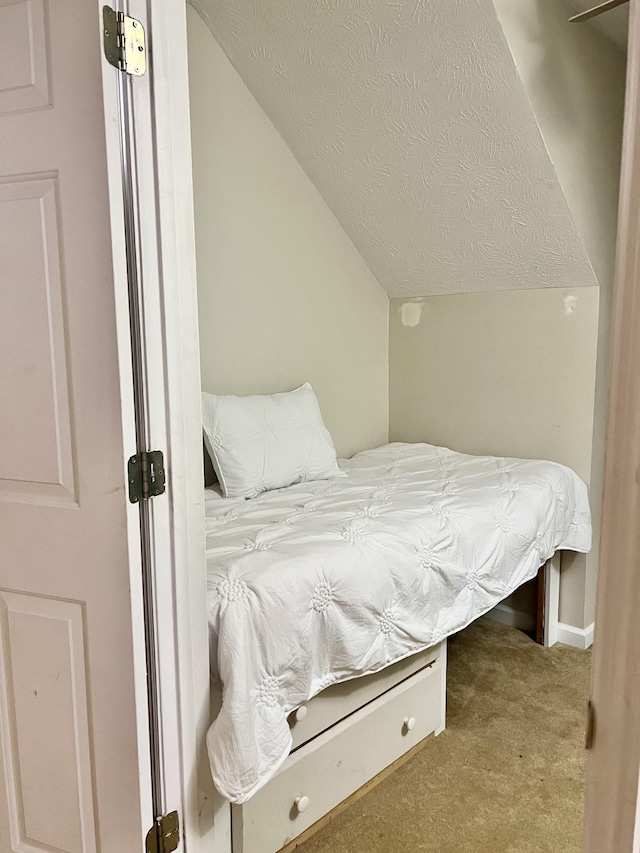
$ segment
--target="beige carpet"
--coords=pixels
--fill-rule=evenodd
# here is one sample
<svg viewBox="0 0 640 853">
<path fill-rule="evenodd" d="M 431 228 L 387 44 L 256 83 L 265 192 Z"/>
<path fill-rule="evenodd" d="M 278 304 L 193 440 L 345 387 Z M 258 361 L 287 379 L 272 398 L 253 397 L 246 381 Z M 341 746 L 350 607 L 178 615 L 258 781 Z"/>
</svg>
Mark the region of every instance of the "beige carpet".
<svg viewBox="0 0 640 853">
<path fill-rule="evenodd" d="M 589 679 L 590 653 L 559 645 L 550 650 L 537 646 L 524 634 L 488 620 L 480 620 L 449 641 L 447 730 L 437 739 L 431 739 L 423 750 L 298 848 L 298 853 L 486 853 L 578 853 L 581 846 L 585 713 Z"/>
</svg>

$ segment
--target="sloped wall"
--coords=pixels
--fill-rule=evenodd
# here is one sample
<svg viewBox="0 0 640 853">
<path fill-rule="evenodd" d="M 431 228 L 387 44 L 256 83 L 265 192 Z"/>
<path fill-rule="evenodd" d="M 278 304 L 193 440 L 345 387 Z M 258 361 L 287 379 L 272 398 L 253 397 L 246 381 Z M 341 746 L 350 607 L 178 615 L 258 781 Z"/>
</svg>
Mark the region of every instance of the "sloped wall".
<svg viewBox="0 0 640 853">
<path fill-rule="evenodd" d="M 318 396 L 322 412 L 340 455 L 350 456 L 358 450 L 386 443 L 388 430 L 388 298 L 329 209 L 231 65 L 194 9 L 188 8 L 188 25 L 195 216 L 202 376 L 204 391 L 225 394 L 270 393 L 294 388 L 310 380 Z"/>
<path fill-rule="evenodd" d="M 626 58 L 619 48 L 592 26 L 568 23 L 567 7 L 557 0 L 493 0 L 496 10 L 521 80 L 565 198 L 600 285 L 610 288 L 613 277 L 625 86 Z"/>
<path fill-rule="evenodd" d="M 229 57 L 388 293 L 393 297 L 548 287 L 577 287 L 596 283 L 498 22 L 492 0 L 414 0 L 405 3 L 394 0 L 310 0 L 304 4 L 274 0 L 192 0 Z"/>
</svg>

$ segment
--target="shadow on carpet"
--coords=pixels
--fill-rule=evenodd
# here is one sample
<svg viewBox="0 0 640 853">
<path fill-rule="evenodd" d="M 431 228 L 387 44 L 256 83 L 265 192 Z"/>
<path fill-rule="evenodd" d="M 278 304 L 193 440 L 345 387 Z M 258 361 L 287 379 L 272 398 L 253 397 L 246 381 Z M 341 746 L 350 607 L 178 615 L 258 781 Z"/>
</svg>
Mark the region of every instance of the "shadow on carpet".
<svg viewBox="0 0 640 853">
<path fill-rule="evenodd" d="M 297 853 L 486 853 L 577 853 L 581 850 L 585 757 L 584 742 L 586 705 L 590 674 L 590 653 L 559 645 L 545 650 L 521 632 L 483 618 L 449 640 L 447 730 L 358 801 L 298 848 Z"/>
</svg>

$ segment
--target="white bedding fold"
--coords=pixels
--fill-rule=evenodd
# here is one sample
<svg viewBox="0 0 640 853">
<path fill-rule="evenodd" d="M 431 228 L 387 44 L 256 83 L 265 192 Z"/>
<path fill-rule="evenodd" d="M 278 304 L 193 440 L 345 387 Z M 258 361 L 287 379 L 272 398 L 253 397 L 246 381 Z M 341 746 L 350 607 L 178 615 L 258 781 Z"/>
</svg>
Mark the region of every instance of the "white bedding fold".
<svg viewBox="0 0 640 853">
<path fill-rule="evenodd" d="M 207 741 L 214 783 L 231 802 L 242 803 L 271 778 L 288 755 L 292 741 L 286 715 L 330 684 L 374 672 L 465 627 L 537 573 L 538 567 L 559 548 L 587 552 L 592 542 L 587 487 L 573 471 L 557 463 L 465 455 L 430 445 L 396 443 L 358 454 L 342 465 L 349 478 L 295 485 L 248 500 L 223 500 L 211 493 L 206 499 L 208 594 L 212 674 L 223 684 L 223 707 L 209 730 Z"/>
</svg>

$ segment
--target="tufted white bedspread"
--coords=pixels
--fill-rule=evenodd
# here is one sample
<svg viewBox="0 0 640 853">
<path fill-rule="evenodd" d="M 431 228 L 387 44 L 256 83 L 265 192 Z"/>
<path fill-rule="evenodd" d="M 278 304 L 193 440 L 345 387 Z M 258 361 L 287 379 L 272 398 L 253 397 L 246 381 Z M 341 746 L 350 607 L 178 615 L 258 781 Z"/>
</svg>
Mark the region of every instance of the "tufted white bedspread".
<svg viewBox="0 0 640 853">
<path fill-rule="evenodd" d="M 223 684 L 223 705 L 206 738 L 215 786 L 232 802 L 244 802 L 273 776 L 290 751 L 291 737 L 286 715 L 329 685 L 376 671 L 463 628 L 536 574 L 538 569 L 558 548 L 586 552 L 592 543 L 587 488 L 573 471 L 557 463 L 465 455 L 431 445 L 394 443 L 340 462 L 349 478 L 298 484 L 248 500 L 224 499 L 206 489 L 208 600 L 212 672 Z"/>
</svg>

